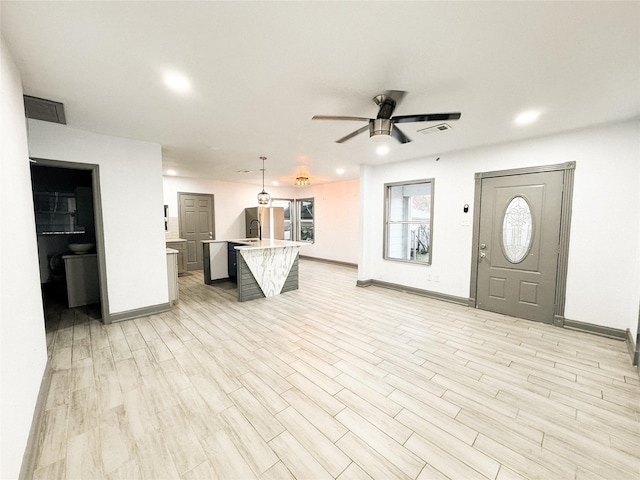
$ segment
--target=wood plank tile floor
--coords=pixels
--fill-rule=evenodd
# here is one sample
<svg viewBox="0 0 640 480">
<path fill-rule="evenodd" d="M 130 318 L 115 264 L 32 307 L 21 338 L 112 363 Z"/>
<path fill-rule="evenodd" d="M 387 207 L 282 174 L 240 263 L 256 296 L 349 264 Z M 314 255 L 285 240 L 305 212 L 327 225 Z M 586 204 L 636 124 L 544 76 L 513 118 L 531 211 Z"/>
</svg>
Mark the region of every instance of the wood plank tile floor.
<svg viewBox="0 0 640 480">
<path fill-rule="evenodd" d="M 106 326 L 79 310 L 48 309 L 48 345 L 53 374 L 38 453 L 35 479 L 74 479 L 352 479 L 615 479 L 640 478 L 640 381 L 622 342 L 374 287 L 357 288 L 355 269 L 310 261 L 300 261 L 300 290 L 270 298 L 238 304 L 232 285 L 204 286 L 200 271 L 180 278 L 180 302 L 170 312 Z"/>
</svg>

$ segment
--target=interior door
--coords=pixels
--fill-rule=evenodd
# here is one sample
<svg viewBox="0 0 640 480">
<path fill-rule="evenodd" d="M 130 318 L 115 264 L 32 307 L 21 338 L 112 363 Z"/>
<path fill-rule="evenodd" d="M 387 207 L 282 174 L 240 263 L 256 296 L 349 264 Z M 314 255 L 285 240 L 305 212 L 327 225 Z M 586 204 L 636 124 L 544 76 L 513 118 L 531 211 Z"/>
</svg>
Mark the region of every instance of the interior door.
<svg viewBox="0 0 640 480">
<path fill-rule="evenodd" d="M 179 223 L 180 237 L 188 241 L 186 251 L 187 259 L 187 271 L 203 269 L 203 252 L 202 241 L 213 239 L 214 237 L 213 195 L 207 194 L 178 193 L 179 215 Z"/>
<path fill-rule="evenodd" d="M 481 182 L 481 194 L 478 246 L 477 291 L 477 306 L 483 309 L 546 323 L 553 323 L 560 242 L 564 171 L 549 171 L 545 172 L 484 178 Z"/>
</svg>

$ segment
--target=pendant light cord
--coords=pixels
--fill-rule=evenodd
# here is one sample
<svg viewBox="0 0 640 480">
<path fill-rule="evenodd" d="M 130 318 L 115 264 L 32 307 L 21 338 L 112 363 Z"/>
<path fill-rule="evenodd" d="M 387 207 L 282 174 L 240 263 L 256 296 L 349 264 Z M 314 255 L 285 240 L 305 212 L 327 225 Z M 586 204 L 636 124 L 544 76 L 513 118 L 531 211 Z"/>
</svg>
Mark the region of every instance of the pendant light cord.
<svg viewBox="0 0 640 480">
<path fill-rule="evenodd" d="M 270 195 L 265 191 L 264 182 L 264 174 L 265 170 L 264 165 L 264 161 L 267 159 L 264 156 L 259 158 L 263 161 L 262 170 L 262 190 L 258 195 L 258 204 L 261 205 L 269 205 L 270 201 Z"/>
</svg>

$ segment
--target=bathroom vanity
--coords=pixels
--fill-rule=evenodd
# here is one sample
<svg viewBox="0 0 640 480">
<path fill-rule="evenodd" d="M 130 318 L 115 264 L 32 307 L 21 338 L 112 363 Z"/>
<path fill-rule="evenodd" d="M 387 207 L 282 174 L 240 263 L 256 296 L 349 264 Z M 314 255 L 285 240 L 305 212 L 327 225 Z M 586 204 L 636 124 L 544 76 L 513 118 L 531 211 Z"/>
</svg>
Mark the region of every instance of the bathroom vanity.
<svg viewBox="0 0 640 480">
<path fill-rule="evenodd" d="M 68 307 L 71 308 L 100 302 L 100 288 L 97 261 L 97 256 L 94 252 L 93 254 L 81 254 L 63 255 L 65 266 L 67 290 Z"/>
</svg>

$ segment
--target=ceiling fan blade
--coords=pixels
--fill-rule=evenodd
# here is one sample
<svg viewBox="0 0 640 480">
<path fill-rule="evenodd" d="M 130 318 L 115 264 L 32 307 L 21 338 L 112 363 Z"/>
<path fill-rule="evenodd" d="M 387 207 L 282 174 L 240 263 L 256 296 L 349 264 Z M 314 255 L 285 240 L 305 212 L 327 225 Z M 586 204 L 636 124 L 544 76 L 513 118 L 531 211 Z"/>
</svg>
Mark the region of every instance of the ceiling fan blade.
<svg viewBox="0 0 640 480">
<path fill-rule="evenodd" d="M 436 121 L 457 120 L 461 117 L 461 113 L 458 112 L 454 113 L 426 114 L 409 115 L 397 116 L 391 118 L 394 123 L 404 123 L 415 122 Z"/>
<path fill-rule="evenodd" d="M 311 118 L 314 120 L 336 120 L 359 121 L 367 121 L 367 122 L 371 119 L 362 117 L 341 116 L 319 115 L 315 115 Z"/>
<path fill-rule="evenodd" d="M 398 127 L 394 125 L 391 131 L 391 136 L 397 140 L 401 143 L 408 143 L 412 141 L 398 128 Z"/>
<path fill-rule="evenodd" d="M 357 135 L 366 131 L 370 128 L 368 124 L 367 125 L 337 140 L 336 139 L 336 143 L 342 143 L 356 136 Z"/>
</svg>

